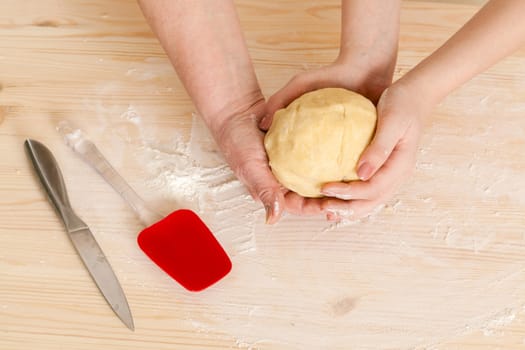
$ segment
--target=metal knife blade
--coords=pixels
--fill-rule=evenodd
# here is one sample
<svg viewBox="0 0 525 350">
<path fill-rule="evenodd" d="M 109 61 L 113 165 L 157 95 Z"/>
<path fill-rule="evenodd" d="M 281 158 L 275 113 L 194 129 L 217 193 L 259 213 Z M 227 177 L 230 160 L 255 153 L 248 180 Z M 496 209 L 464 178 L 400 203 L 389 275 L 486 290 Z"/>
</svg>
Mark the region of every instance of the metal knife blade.
<svg viewBox="0 0 525 350">
<path fill-rule="evenodd" d="M 42 185 L 45 189 L 51 202 L 54 206 L 62 220 L 74 246 L 100 291 L 114 312 L 129 329 L 134 330 L 133 318 L 126 298 L 119 282 L 104 254 L 87 225 L 75 214 L 69 201 L 64 181 L 57 162 L 49 149 L 38 141 L 27 139 L 24 144 L 28 155 Z"/>
</svg>

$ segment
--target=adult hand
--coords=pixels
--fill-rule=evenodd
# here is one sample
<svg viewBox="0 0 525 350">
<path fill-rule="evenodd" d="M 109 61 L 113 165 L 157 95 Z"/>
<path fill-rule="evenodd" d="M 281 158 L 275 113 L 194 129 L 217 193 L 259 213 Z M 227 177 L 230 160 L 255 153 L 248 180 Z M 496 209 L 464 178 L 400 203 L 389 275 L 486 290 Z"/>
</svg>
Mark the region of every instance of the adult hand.
<svg viewBox="0 0 525 350">
<path fill-rule="evenodd" d="M 237 177 L 246 187 L 254 199 L 262 202 L 266 211 L 266 222 L 271 224 L 277 222 L 282 214 L 284 207 L 284 193 L 282 187 L 275 178 L 269 167 L 265 149 L 263 144 L 264 134 L 258 127 L 258 123 L 266 111 L 266 102 L 262 99 L 246 109 L 226 117 L 215 118 L 221 120 L 219 124 L 211 124 L 210 129 L 226 160 Z"/>
<path fill-rule="evenodd" d="M 194 104 L 220 147 L 233 171 L 245 185 L 254 198 L 260 200 L 267 210 L 267 223 L 273 223 L 277 221 L 283 209 L 283 198 L 279 184 L 269 169 L 263 144 L 263 134 L 258 128 L 257 123 L 265 113 L 266 107 L 243 36 L 233 1 L 201 1 L 191 2 L 180 0 L 158 0 L 154 1 L 140 0 L 140 5 L 153 30 L 158 37 Z"/>
</svg>

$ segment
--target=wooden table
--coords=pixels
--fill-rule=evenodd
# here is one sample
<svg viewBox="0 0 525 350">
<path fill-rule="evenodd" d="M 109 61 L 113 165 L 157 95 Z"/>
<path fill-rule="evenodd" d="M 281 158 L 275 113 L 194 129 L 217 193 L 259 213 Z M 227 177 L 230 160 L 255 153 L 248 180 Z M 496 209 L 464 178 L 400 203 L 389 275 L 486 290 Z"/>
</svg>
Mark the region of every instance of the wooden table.
<svg viewBox="0 0 525 350">
<path fill-rule="evenodd" d="M 0 349 L 486 349 L 525 349 L 525 140 L 525 50 L 521 50 L 451 94 L 426 122 L 415 173 L 383 211 L 360 223 L 331 226 L 324 219 L 287 216 L 276 226 L 264 226 L 262 212 L 223 167 L 224 185 L 208 183 L 204 171 L 218 167 L 194 160 L 214 147 L 199 120 L 194 118 L 192 105 L 134 1 L 0 1 L 0 264 Z M 136 246 L 135 237 L 141 225 L 123 201 L 65 145 L 55 126 L 62 120 L 74 122 L 88 134 L 137 191 L 161 211 L 169 212 L 179 205 L 193 206 L 205 218 L 232 257 L 234 268 L 224 280 L 202 293 L 190 294 L 154 266 Z M 297 72 L 328 64 L 337 54 L 339 22 L 338 1 L 236 1 L 262 89 L 268 96 Z M 135 320 L 135 333 L 124 327 L 107 306 L 80 261 L 31 170 L 23 150 L 23 141 L 30 136 L 51 147 L 64 172 L 73 206 L 92 229 L 123 285 Z M 479 8 L 478 2 L 406 1 L 403 6 L 399 61 L 396 76 L 403 74 L 442 43 Z M 238 242 L 248 237 L 243 250 Z"/>
</svg>

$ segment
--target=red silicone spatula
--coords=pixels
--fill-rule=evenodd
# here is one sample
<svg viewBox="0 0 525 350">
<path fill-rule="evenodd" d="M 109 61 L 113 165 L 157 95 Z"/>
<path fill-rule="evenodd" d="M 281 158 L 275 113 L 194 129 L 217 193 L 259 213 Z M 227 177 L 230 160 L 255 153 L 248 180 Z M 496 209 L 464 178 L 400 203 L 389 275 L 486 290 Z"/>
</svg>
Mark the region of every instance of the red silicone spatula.
<svg viewBox="0 0 525 350">
<path fill-rule="evenodd" d="M 232 265 L 228 256 L 220 244 L 202 220 L 193 211 L 186 209 L 179 209 L 164 217 L 152 211 L 111 165 L 92 142 L 85 138 L 81 131 L 72 129 L 67 123 L 62 123 L 59 128 L 69 146 L 99 173 L 127 202 L 134 210 L 144 225 L 148 226 L 138 234 L 138 244 L 145 254 L 169 275 L 187 289 L 191 291 L 200 291 L 215 283 L 227 274 L 231 269 Z"/>
</svg>

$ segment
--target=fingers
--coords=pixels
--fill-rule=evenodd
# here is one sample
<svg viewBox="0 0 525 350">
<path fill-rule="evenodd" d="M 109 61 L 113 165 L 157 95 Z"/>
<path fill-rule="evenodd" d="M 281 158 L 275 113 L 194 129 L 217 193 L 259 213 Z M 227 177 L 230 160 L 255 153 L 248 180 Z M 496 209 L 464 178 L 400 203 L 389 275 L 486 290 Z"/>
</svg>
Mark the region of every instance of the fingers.
<svg viewBox="0 0 525 350">
<path fill-rule="evenodd" d="M 376 132 L 371 142 L 361 155 L 357 167 L 357 174 L 361 180 L 365 181 L 371 178 L 377 172 L 390 156 L 395 147 L 398 147 L 406 138 L 408 131 L 414 131 L 411 122 L 413 119 L 396 111 L 397 105 L 392 103 L 391 92 L 388 88 L 382 95 L 378 103 L 377 109 L 378 117 Z"/>
<path fill-rule="evenodd" d="M 264 134 L 258 129 L 256 121 L 258 113 L 250 113 L 246 113 L 232 117 L 225 122 L 221 129 L 217 129 L 214 136 L 222 152 L 231 168 L 237 177 L 245 186 L 254 199 L 262 202 L 266 211 L 266 222 L 272 224 L 278 221 L 282 214 L 284 209 L 284 192 L 280 184 L 274 176 L 269 167 L 266 153 L 264 148 L 263 141 Z"/>
<path fill-rule="evenodd" d="M 246 186 L 251 194 L 254 198 L 260 200 L 264 207 L 266 212 L 266 223 L 273 224 L 277 222 L 282 215 L 285 207 L 285 202 L 282 188 L 275 178 L 267 165 L 258 161 L 248 161 L 241 166 L 237 171 L 237 175 Z"/>
<path fill-rule="evenodd" d="M 334 183 L 326 184 L 323 188 L 323 193 L 328 196 L 343 200 L 366 200 L 371 201 L 384 202 L 390 198 L 400 184 L 406 180 L 411 174 L 415 161 L 417 146 L 406 145 L 395 149 L 388 160 L 374 176 L 369 181 L 354 181 L 347 183 Z"/>
<path fill-rule="evenodd" d="M 394 149 L 390 157 L 375 175 L 369 181 L 355 181 L 348 183 L 334 183 L 326 184 L 323 188 L 323 193 L 332 197 L 326 197 L 322 204 L 321 208 L 326 214 L 328 220 L 333 221 L 339 221 L 344 218 L 355 220 L 365 217 L 375 212 L 383 206 L 386 201 L 390 198 L 400 184 L 405 181 L 412 171 L 416 153 L 416 145 L 407 144 Z"/>
<path fill-rule="evenodd" d="M 286 211 L 292 214 L 307 216 L 308 215 L 318 215 L 324 213 L 329 221 L 339 221 L 344 218 L 355 220 L 368 216 L 381 208 L 386 199 L 381 198 L 373 200 L 355 200 L 347 201 L 334 198 L 304 198 L 292 192 L 288 192 L 285 197 Z"/>
<path fill-rule="evenodd" d="M 356 200 L 346 201 L 333 198 L 304 198 L 293 192 L 289 192 L 285 196 L 286 211 L 292 214 L 306 216 L 324 214 L 329 221 L 339 221 L 344 218 L 355 220 L 368 216 L 378 210 L 386 200 L 381 199 L 373 200 Z"/>
<path fill-rule="evenodd" d="M 289 105 L 295 99 L 305 93 L 322 88 L 333 87 L 342 87 L 362 94 L 371 100 L 375 102 L 378 97 L 391 82 L 391 76 L 377 78 L 363 77 L 362 72 L 353 71 L 345 64 L 334 63 L 334 64 L 315 70 L 301 73 L 292 78 L 285 86 L 268 99 L 267 106 L 267 112 L 260 122 L 259 127 L 263 130 L 268 130 L 272 122 L 273 116 L 276 111 Z"/>
<path fill-rule="evenodd" d="M 397 144 L 394 148 L 389 157 L 374 175 L 368 181 L 354 181 L 347 183 L 330 183 L 323 186 L 322 191 L 325 195 L 331 196 L 326 198 L 322 205 L 322 210 L 327 213 L 327 219 L 337 221 L 344 217 L 354 219 L 358 219 L 368 215 L 375 211 L 390 198 L 400 184 L 406 180 L 412 171 L 415 160 L 417 148 L 417 137 L 412 137 L 406 142 Z"/>
<path fill-rule="evenodd" d="M 296 193 L 292 192 L 288 192 L 285 196 L 286 211 L 292 214 L 301 215 L 317 215 L 322 213 L 322 207 L 321 209 L 323 198 L 306 198 L 301 196 Z"/>
<path fill-rule="evenodd" d="M 377 130 L 372 140 L 365 150 L 362 153 L 357 166 L 357 176 L 363 181 L 369 180 L 377 172 L 390 156 L 396 146 L 402 138 L 406 128 L 398 119 L 390 118 L 387 116 L 380 116 L 378 122 Z"/>
<path fill-rule="evenodd" d="M 317 81 L 315 73 L 309 72 L 305 74 L 300 74 L 291 79 L 287 84 L 268 99 L 267 106 L 267 113 L 259 123 L 259 127 L 263 130 L 268 130 L 272 122 L 274 113 L 278 110 L 285 107 L 298 97 L 305 93 L 313 90 L 317 88 Z"/>
<path fill-rule="evenodd" d="M 401 145 L 393 151 L 390 157 L 380 170 L 374 176 L 370 181 L 359 181 L 352 184 L 352 190 L 358 198 L 371 199 L 380 197 L 387 193 L 389 194 L 395 191 L 397 187 L 409 177 L 413 171 L 416 155 L 417 147 L 416 143 L 412 144 Z"/>
<path fill-rule="evenodd" d="M 383 201 L 379 200 L 361 200 L 345 201 L 334 199 L 326 199 L 323 203 L 322 208 L 326 215 L 327 220 L 332 221 L 339 221 L 343 219 L 358 220 L 374 214 L 384 207 Z"/>
</svg>

